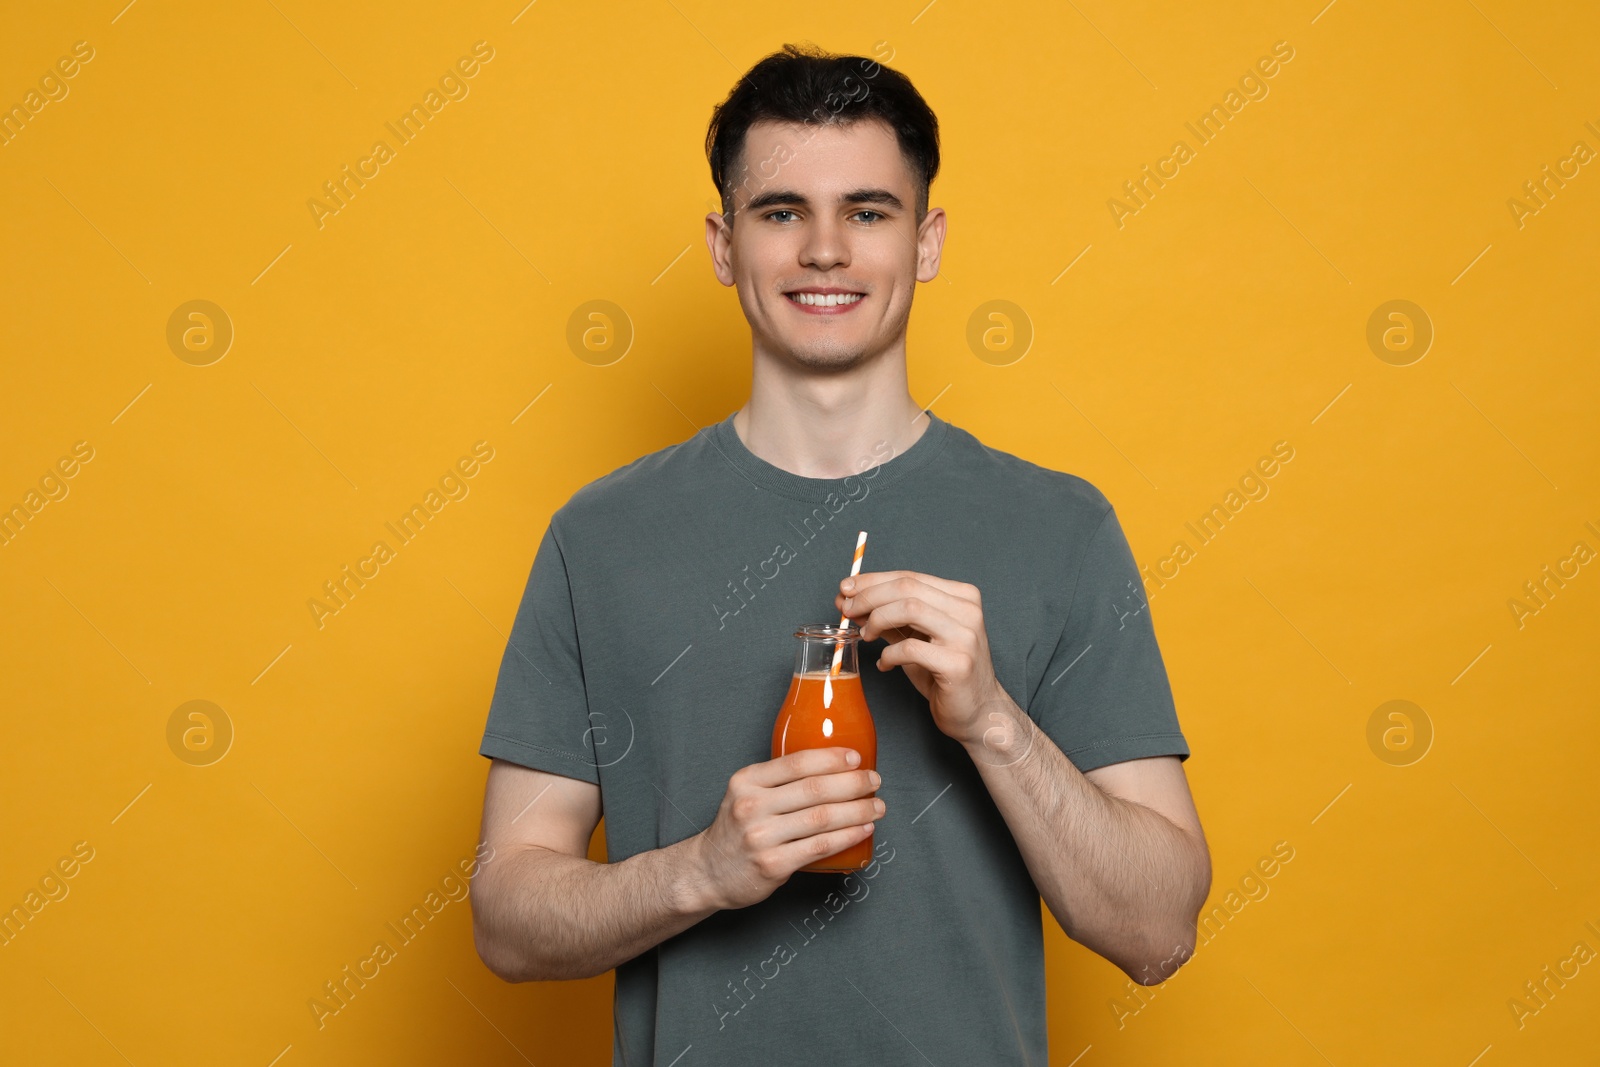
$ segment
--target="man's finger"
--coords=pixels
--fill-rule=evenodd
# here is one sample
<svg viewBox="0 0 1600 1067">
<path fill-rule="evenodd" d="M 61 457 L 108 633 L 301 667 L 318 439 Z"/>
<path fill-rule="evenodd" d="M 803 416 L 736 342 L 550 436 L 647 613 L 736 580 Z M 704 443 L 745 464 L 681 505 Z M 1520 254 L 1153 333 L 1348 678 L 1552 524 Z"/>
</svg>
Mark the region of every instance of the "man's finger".
<svg viewBox="0 0 1600 1067">
<path fill-rule="evenodd" d="M 874 584 L 871 588 L 859 591 L 848 597 L 841 596 L 835 600 L 841 611 L 853 619 L 860 619 L 891 603 L 909 597 L 920 600 L 943 614 L 974 630 L 982 625 L 982 608 L 972 601 L 949 593 L 938 586 L 929 584 L 924 580 L 927 576 L 902 571 L 899 578 Z"/>
<path fill-rule="evenodd" d="M 853 749 L 835 746 L 825 748 L 801 749 L 778 758 L 750 766 L 748 776 L 753 785 L 769 788 L 784 785 L 804 777 L 852 770 L 860 766 L 859 752 Z M 855 763 L 849 760 L 853 753 Z"/>
<path fill-rule="evenodd" d="M 878 669 L 886 670 L 896 665 L 904 666 L 920 666 L 939 679 L 950 678 L 971 664 L 971 657 L 957 650 L 937 645 L 918 639 L 908 639 L 897 643 L 885 649 L 878 659 Z"/>
<path fill-rule="evenodd" d="M 866 572 L 855 576 L 855 590 L 859 592 L 871 586 L 904 577 L 908 577 L 919 580 L 945 593 L 965 600 L 972 596 L 974 588 L 970 583 L 959 582 L 920 572 L 902 569 L 888 571 Z"/>
<path fill-rule="evenodd" d="M 948 614 L 930 602 L 919 597 L 907 597 L 887 602 L 871 610 L 867 617 L 861 620 L 864 640 L 872 640 L 885 631 L 896 628 L 914 628 L 940 644 L 952 645 L 962 642 L 963 635 L 972 633 L 972 627 Z"/>
</svg>

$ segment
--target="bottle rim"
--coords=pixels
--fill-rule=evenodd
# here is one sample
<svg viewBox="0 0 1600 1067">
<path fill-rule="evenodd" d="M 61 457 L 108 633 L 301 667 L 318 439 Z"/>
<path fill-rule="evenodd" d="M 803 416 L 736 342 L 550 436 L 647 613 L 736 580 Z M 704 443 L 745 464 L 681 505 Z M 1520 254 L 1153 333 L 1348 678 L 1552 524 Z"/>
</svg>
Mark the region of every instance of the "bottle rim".
<svg viewBox="0 0 1600 1067">
<path fill-rule="evenodd" d="M 860 629 L 852 622 L 843 627 L 833 624 L 810 624 L 799 626 L 793 635 L 798 638 L 835 642 L 860 640 Z"/>
</svg>

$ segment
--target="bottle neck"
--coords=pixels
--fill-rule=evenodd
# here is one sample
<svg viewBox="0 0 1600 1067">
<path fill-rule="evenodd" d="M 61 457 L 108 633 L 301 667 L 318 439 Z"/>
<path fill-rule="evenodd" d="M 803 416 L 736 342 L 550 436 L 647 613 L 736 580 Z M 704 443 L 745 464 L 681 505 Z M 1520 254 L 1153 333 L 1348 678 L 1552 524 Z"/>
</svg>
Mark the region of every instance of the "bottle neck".
<svg viewBox="0 0 1600 1067">
<path fill-rule="evenodd" d="M 838 674 L 858 674 L 858 660 L 859 630 L 852 626 L 846 632 L 832 626 L 827 633 L 806 632 L 812 628 L 806 628 L 796 634 L 797 640 L 793 672 L 799 675 L 832 673 L 836 654 L 838 659 Z"/>
</svg>

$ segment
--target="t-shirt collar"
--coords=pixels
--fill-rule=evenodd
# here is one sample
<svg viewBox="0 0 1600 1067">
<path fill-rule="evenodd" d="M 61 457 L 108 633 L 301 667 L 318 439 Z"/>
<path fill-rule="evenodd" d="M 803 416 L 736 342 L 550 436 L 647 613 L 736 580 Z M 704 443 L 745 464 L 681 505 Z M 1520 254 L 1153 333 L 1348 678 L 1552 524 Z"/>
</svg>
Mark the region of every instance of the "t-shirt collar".
<svg viewBox="0 0 1600 1067">
<path fill-rule="evenodd" d="M 738 473 L 759 487 L 789 498 L 808 501 L 824 501 L 830 493 L 849 495 L 857 480 L 863 480 L 875 490 L 891 485 L 930 463 L 945 446 L 952 425 L 929 409 L 925 414 L 931 423 L 905 451 L 886 460 L 880 459 L 887 449 L 862 456 L 855 466 L 861 469 L 860 474 L 837 478 L 814 478 L 797 475 L 776 466 L 753 454 L 742 441 L 733 425 L 733 413 L 704 431 L 711 444 Z"/>
</svg>

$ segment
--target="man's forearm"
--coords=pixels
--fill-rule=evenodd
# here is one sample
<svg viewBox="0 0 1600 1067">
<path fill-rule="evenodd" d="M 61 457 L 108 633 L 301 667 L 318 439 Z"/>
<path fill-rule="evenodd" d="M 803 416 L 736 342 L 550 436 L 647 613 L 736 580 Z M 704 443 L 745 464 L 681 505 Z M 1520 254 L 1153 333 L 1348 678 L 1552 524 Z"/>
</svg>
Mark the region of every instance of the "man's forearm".
<svg viewBox="0 0 1600 1067">
<path fill-rule="evenodd" d="M 693 859 L 698 837 L 643 853 L 615 863 L 600 863 L 534 846 L 501 853 L 492 868 L 486 866 L 472 886 L 474 929 L 480 955 L 497 975 L 509 981 L 578 979 L 595 976 L 637 956 L 717 911 L 697 879 Z"/>
<path fill-rule="evenodd" d="M 1109 959 L 1144 985 L 1163 980 L 1193 951 L 1197 916 L 1209 887 L 1210 867 L 1203 845 L 1168 819 L 1145 806 L 1109 796 L 1082 774 L 1025 712 L 1016 707 L 1009 728 L 995 730 L 967 749 L 1013 835 L 1047 906 L 1069 936 Z"/>
</svg>

